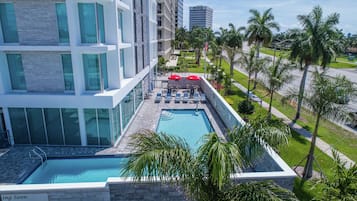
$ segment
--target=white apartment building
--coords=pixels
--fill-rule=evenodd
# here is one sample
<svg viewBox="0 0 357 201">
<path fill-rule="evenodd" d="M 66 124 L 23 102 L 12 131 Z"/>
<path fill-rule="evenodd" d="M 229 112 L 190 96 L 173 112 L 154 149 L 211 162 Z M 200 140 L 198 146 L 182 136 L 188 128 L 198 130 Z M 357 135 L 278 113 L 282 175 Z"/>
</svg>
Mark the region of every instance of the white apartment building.
<svg viewBox="0 0 357 201">
<path fill-rule="evenodd" d="M 40 0 L 0 0 L 0 132 L 5 129 L 11 145 L 26 144 L 56 145 L 73 146 L 111 146 L 117 143 L 143 101 L 145 95 L 153 85 L 154 70 L 157 63 L 157 26 L 156 13 L 157 5 L 156 0 Z"/>
</svg>

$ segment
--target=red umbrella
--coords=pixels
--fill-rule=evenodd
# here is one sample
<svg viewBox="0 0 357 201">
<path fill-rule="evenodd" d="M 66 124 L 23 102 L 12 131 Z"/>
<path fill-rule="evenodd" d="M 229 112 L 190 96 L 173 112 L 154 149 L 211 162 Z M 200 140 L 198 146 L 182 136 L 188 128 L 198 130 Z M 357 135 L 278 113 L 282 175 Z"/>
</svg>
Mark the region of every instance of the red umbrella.
<svg viewBox="0 0 357 201">
<path fill-rule="evenodd" d="M 176 80 L 176 81 L 181 79 L 181 76 L 176 74 L 173 74 L 169 76 L 168 79 L 171 80 Z"/>
<path fill-rule="evenodd" d="M 191 75 L 189 76 L 185 79 L 192 80 L 200 80 L 200 77 L 196 75 Z"/>
</svg>

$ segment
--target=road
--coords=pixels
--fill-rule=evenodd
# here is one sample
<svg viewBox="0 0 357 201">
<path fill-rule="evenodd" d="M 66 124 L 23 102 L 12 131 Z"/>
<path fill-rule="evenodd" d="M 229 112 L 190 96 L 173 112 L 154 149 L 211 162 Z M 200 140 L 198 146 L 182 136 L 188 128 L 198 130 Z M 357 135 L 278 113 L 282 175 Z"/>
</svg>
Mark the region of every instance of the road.
<svg viewBox="0 0 357 201">
<path fill-rule="evenodd" d="M 331 77 L 344 76 L 349 80 L 355 83 L 355 84 L 357 88 L 357 68 L 351 69 L 338 69 L 331 68 L 327 69 L 326 74 Z M 303 71 L 302 71 L 298 69 L 294 69 L 291 73 L 293 74 L 293 78 L 290 83 L 286 84 L 282 89 L 277 92 L 281 94 L 285 95 L 291 92 L 292 91 L 298 91 L 299 89 L 300 83 L 302 76 Z M 308 71 L 305 87 L 306 92 L 307 90 L 308 92 L 311 87 L 312 79 L 312 74 L 315 70 L 316 68 L 315 66 L 311 66 L 310 68 L 309 66 L 309 73 Z M 353 112 L 357 112 L 357 97 L 353 97 L 347 106 L 349 110 Z M 247 43 L 243 43 L 243 51 L 248 53 L 249 49 Z M 273 58 L 273 56 L 268 55 L 261 53 L 260 52 L 260 57 L 268 57 Z M 244 71 L 244 69 L 240 68 L 239 63 L 234 66 L 237 70 Z M 261 72 L 258 76 L 258 80 L 259 79 L 263 80 L 264 78 Z M 223 52 L 223 55 L 226 56 L 226 52 Z M 239 55 L 237 55 L 238 59 Z"/>
</svg>

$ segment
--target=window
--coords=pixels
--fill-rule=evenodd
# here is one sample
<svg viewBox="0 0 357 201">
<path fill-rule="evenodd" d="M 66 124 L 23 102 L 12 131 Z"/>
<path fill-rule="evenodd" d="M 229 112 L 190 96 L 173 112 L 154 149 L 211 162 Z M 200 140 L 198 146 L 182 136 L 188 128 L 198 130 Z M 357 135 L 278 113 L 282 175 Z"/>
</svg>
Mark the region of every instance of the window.
<svg viewBox="0 0 357 201">
<path fill-rule="evenodd" d="M 44 111 L 44 116 L 46 124 L 45 123 L 46 127 L 48 140 L 48 144 L 57 145 L 63 145 L 64 143 L 64 139 L 62 129 L 62 120 L 61 118 L 60 109 L 54 108 L 45 108 Z"/>
<path fill-rule="evenodd" d="M 74 86 L 73 73 L 72 64 L 71 55 L 69 54 L 63 54 L 61 55 L 62 61 L 63 72 L 64 78 L 65 90 L 68 91 L 74 91 Z"/>
<path fill-rule="evenodd" d="M 84 54 L 83 57 L 83 64 L 85 76 L 85 84 L 86 90 L 93 91 L 101 91 L 107 88 L 108 88 L 108 80 L 107 67 L 106 54 L 97 55 L 95 54 Z"/>
<path fill-rule="evenodd" d="M 135 87 L 135 109 L 137 109 L 142 102 L 143 100 L 143 93 L 142 86 L 142 82 L 138 82 L 140 83 Z"/>
<path fill-rule="evenodd" d="M 20 54 L 7 54 L 7 59 L 10 77 L 11 81 L 11 85 L 13 90 L 26 90 L 26 84 L 25 80 L 24 71 L 22 63 L 22 58 Z"/>
<path fill-rule="evenodd" d="M 134 94 L 132 90 L 121 102 L 122 114 L 122 129 L 124 130 L 128 124 L 130 120 L 134 114 Z"/>
<path fill-rule="evenodd" d="M 136 25 L 137 27 L 136 20 L 136 13 L 134 13 L 133 22 L 134 20 L 134 42 L 137 42 L 137 34 L 136 31 L 137 33 L 137 29 Z M 134 1 L 135 3 L 135 0 Z"/>
<path fill-rule="evenodd" d="M 113 109 L 112 110 L 112 115 L 113 113 L 112 120 L 113 134 L 113 138 L 115 142 L 120 136 L 121 134 L 120 113 L 120 104 L 119 104 Z"/>
<path fill-rule="evenodd" d="M 79 126 L 78 113 L 77 109 L 71 109 L 65 108 L 67 109 L 61 109 L 63 121 L 63 127 L 65 138 L 65 144 L 68 145 L 81 145 L 80 133 Z"/>
<path fill-rule="evenodd" d="M 123 28 L 123 12 L 119 10 L 118 11 L 119 15 L 118 16 L 119 20 L 118 18 L 118 26 L 120 30 L 121 36 L 121 41 L 122 43 L 124 39 Z"/>
<path fill-rule="evenodd" d="M 24 108 L 9 108 L 9 112 L 12 130 L 13 135 L 15 144 L 30 144 L 29 135 L 26 121 L 26 117 L 25 113 Z"/>
<path fill-rule="evenodd" d="M 135 61 L 136 71 L 136 75 L 139 71 L 138 56 L 137 46 L 136 45 L 134 51 L 135 57 Z"/>
<path fill-rule="evenodd" d="M 97 4 L 91 3 L 78 3 L 79 15 L 80 26 L 81 38 L 82 43 L 105 43 L 105 37 L 104 18 L 103 7 L 101 4 L 95 3 Z"/>
<path fill-rule="evenodd" d="M 15 13 L 13 4 L 11 3 L 0 3 L 0 18 L 1 26 L 3 34 L 3 38 L 5 43 L 17 43 L 18 41 L 18 37 L 16 21 Z"/>
<path fill-rule="evenodd" d="M 109 113 L 108 109 L 84 109 L 85 120 L 86 124 L 87 142 L 88 145 L 110 145 L 111 143 L 111 139 L 109 121 Z"/>
<path fill-rule="evenodd" d="M 66 4 L 64 3 L 56 3 L 56 8 L 57 20 L 59 35 L 59 42 L 62 43 L 69 43 L 69 36 L 67 19 Z"/>
<path fill-rule="evenodd" d="M 34 144 L 47 144 L 46 134 L 45 131 L 43 118 L 42 109 L 40 108 L 28 108 L 26 109 L 28 122 L 29 129 L 31 136 L 31 143 Z"/>
</svg>

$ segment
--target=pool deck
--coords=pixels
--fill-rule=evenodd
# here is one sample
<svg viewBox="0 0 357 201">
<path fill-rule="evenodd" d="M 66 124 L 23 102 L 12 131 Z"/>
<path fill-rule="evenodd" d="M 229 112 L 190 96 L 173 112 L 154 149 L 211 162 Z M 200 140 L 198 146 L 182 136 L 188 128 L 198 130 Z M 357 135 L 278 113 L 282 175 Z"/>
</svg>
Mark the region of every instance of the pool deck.
<svg viewBox="0 0 357 201">
<path fill-rule="evenodd" d="M 101 151 L 96 154 L 127 154 L 133 151 L 129 145 L 130 139 L 132 135 L 142 130 L 147 129 L 155 131 L 159 120 L 162 109 L 197 109 L 203 109 L 206 113 L 211 123 L 214 130 L 219 136 L 224 137 L 225 132 L 225 127 L 219 116 L 209 103 L 210 102 L 203 103 L 199 102 L 198 104 L 194 103 L 192 98 L 186 103 L 181 102 L 176 104 L 174 95 L 169 103 L 165 103 L 165 97 L 163 97 L 160 103 L 155 103 L 155 95 L 151 95 L 146 99 L 144 101 L 141 107 L 134 118 L 126 131 L 122 137 L 118 145 Z M 160 90 L 156 88 L 152 94 L 155 94 Z M 183 90 L 178 90 L 182 94 Z"/>
</svg>

